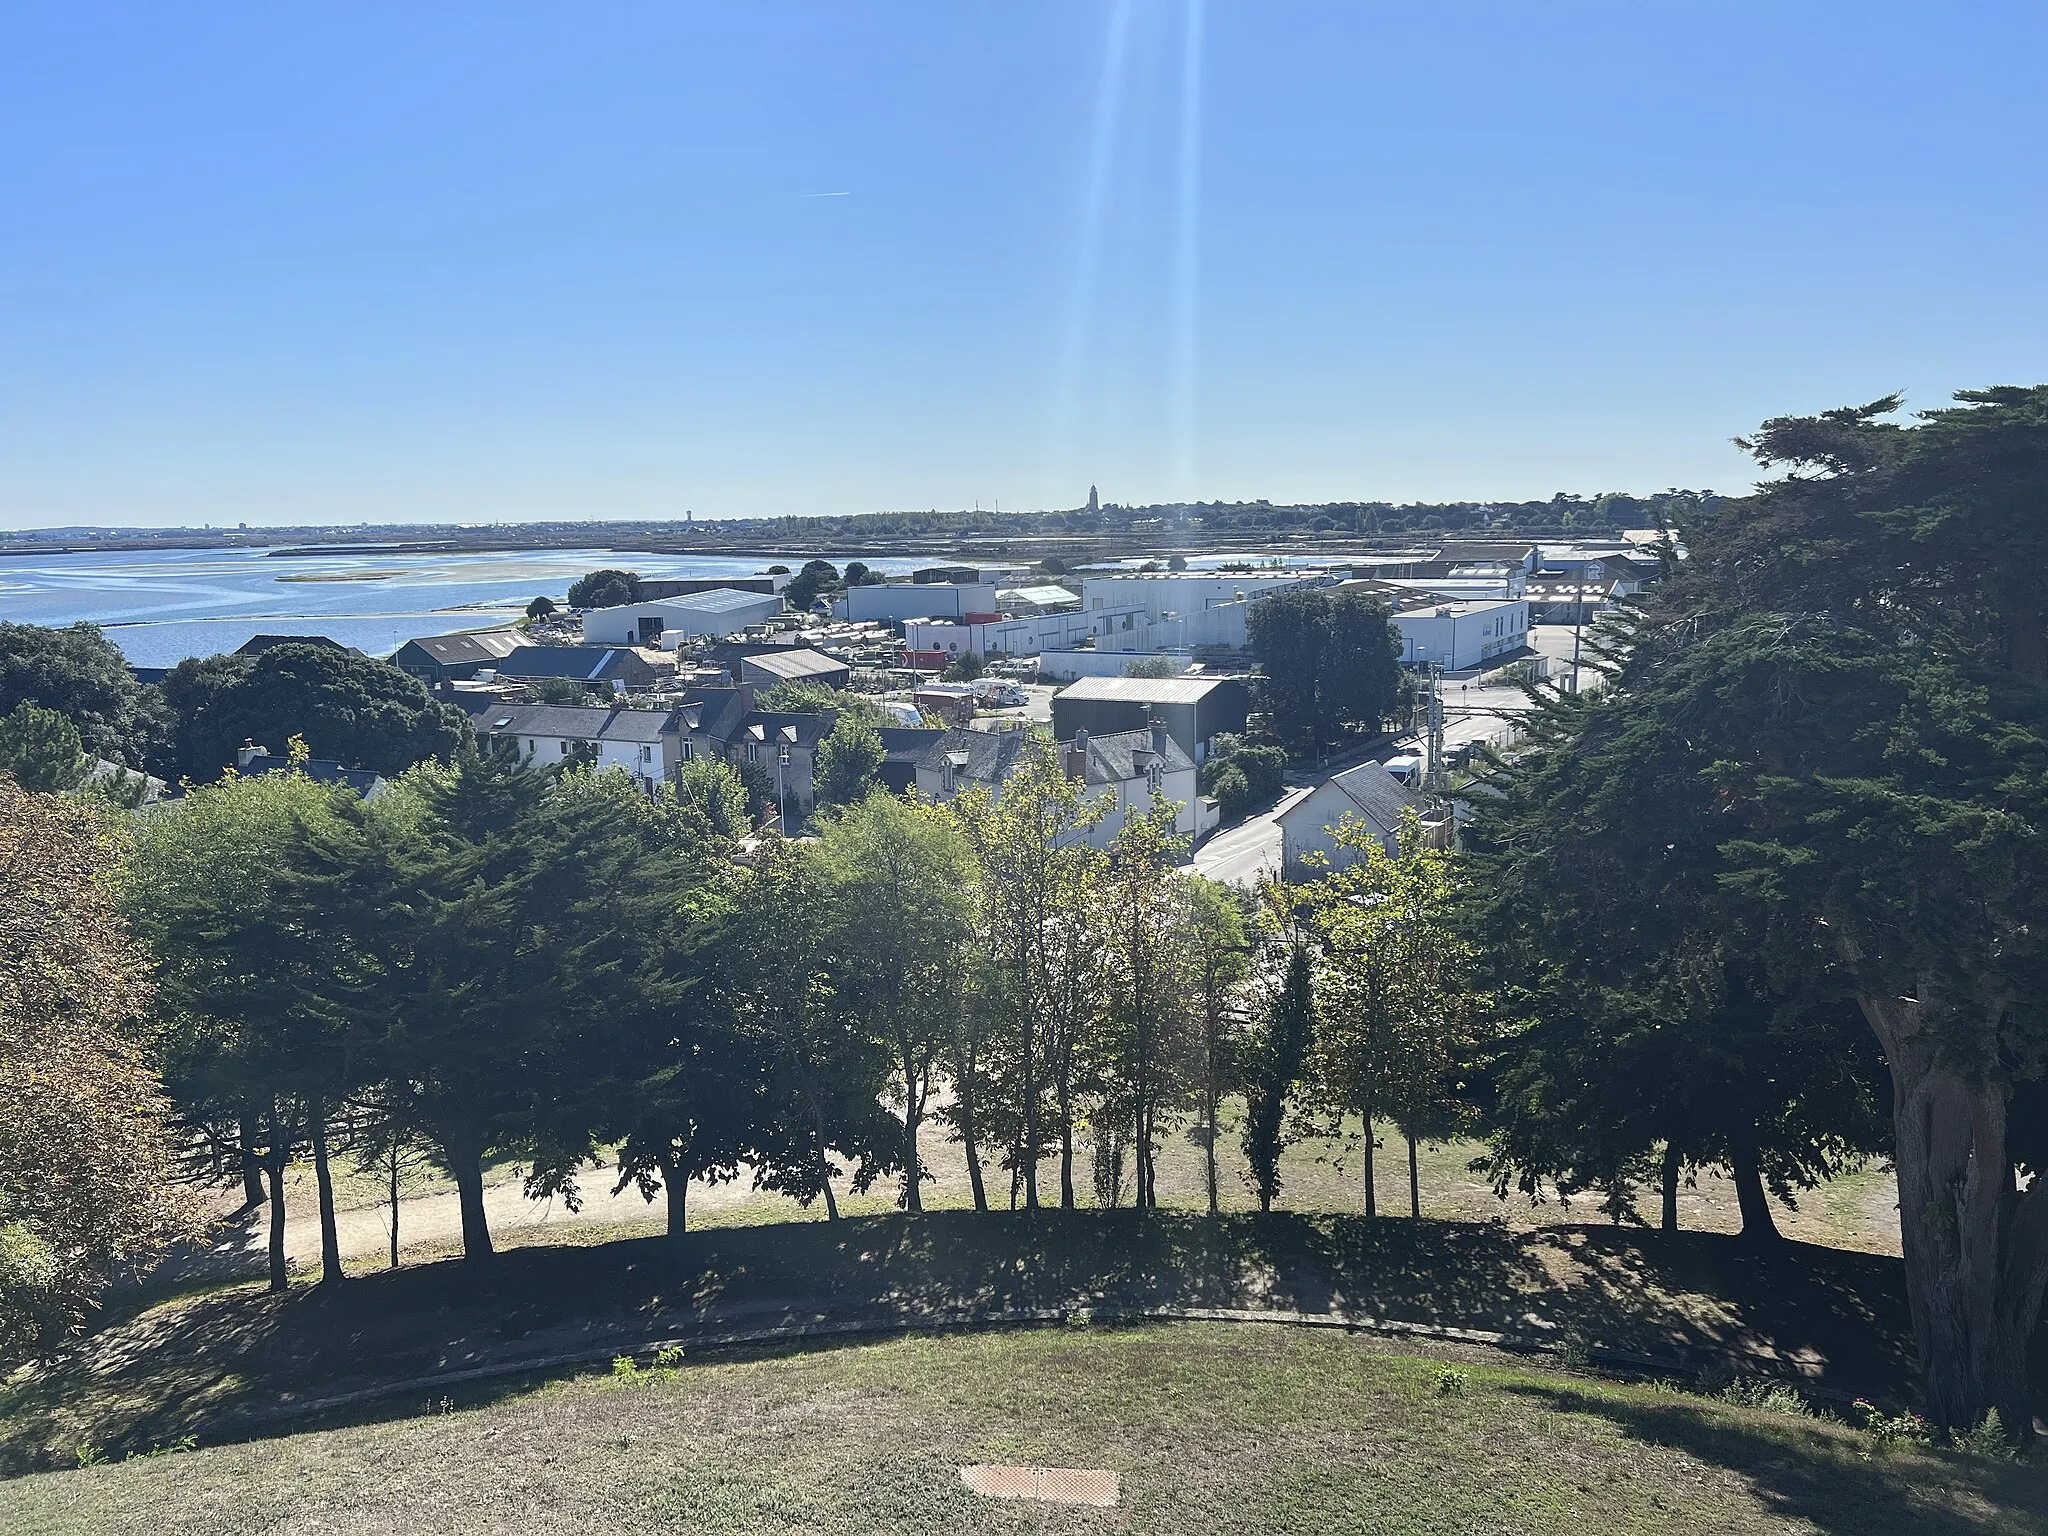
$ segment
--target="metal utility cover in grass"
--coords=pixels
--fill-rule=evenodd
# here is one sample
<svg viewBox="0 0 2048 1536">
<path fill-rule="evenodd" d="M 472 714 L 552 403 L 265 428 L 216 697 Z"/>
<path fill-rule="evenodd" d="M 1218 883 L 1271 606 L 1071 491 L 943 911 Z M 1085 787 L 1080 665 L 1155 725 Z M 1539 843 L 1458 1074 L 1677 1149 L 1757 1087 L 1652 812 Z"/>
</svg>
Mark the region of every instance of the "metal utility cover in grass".
<svg viewBox="0 0 2048 1536">
<path fill-rule="evenodd" d="M 1106 1508 L 1118 1504 L 1119 1476 L 1115 1471 L 978 1464 L 960 1467 L 961 1480 L 972 1492 L 991 1497 Z"/>
</svg>

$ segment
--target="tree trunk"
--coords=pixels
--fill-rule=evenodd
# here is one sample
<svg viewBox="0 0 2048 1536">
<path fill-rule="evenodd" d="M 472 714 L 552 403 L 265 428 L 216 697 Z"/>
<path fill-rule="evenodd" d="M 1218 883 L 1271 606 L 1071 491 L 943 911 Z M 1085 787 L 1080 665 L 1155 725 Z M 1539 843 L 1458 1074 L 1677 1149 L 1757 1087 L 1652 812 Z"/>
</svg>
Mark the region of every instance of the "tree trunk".
<svg viewBox="0 0 2048 1536">
<path fill-rule="evenodd" d="M 960 1126 L 975 1211 L 986 1214 L 989 1207 L 978 1148 L 970 1062 L 959 1083 L 955 1085 L 960 1105 Z"/>
<path fill-rule="evenodd" d="M 311 1137 L 314 1156 L 322 1265 L 322 1284 L 339 1283 L 344 1277 L 339 1249 L 333 1186 L 328 1153 L 324 1099 L 315 1097 L 309 1111 Z"/>
<path fill-rule="evenodd" d="M 905 1207 L 908 1212 L 921 1213 L 923 1209 L 921 1191 L 922 1176 L 918 1141 L 920 1117 L 907 1113 L 905 1129 Z"/>
<path fill-rule="evenodd" d="M 825 1161 L 822 1173 L 822 1192 L 826 1205 L 828 1221 L 836 1222 L 840 1216 L 832 1180 L 833 1171 L 829 1161 Z"/>
<path fill-rule="evenodd" d="M 399 1235 L 400 1215 L 400 1145 L 398 1137 L 394 1135 L 391 1143 L 388 1166 L 389 1184 L 390 1228 L 389 1267 L 395 1269 L 399 1264 L 400 1239 Z"/>
<path fill-rule="evenodd" d="M 1073 1176 L 1073 1115 L 1071 1101 L 1070 1073 L 1062 1071 L 1058 1085 L 1061 1126 L 1061 1209 L 1076 1210 L 1077 1202 Z"/>
<path fill-rule="evenodd" d="M 453 1178 L 457 1186 L 464 1261 L 476 1261 L 490 1258 L 494 1252 L 484 1204 L 484 1191 L 480 1153 L 458 1150 L 444 1146 Z"/>
<path fill-rule="evenodd" d="M 1746 1134 L 1739 1137 L 1731 1147 L 1731 1164 L 1742 1222 L 1741 1235 L 1744 1240 L 1759 1243 L 1774 1243 L 1780 1239 L 1761 1174 L 1753 1135 Z"/>
<path fill-rule="evenodd" d="M 1037 1183 L 1037 1162 L 1040 1146 L 1040 1092 L 1037 1073 L 1035 1020 L 1031 1016 L 1031 990 L 1027 987 L 1019 993 L 1024 1001 L 1022 1051 L 1024 1109 L 1024 1144 L 1020 1167 L 1026 1210 L 1038 1209 Z M 1015 1205 L 1014 1183 L 1013 1179 L 1013 1210 Z"/>
<path fill-rule="evenodd" d="M 1420 1215 L 1419 1192 L 1419 1177 L 1417 1143 L 1413 1134 L 1403 1131 L 1407 1146 L 1409 1189 L 1411 1200 L 1411 1218 L 1419 1220 Z"/>
<path fill-rule="evenodd" d="M 282 1133 L 273 1120 L 270 1146 L 266 1149 L 265 1168 L 268 1176 L 270 1208 L 268 1242 L 269 1289 L 273 1292 L 285 1292 L 289 1281 L 285 1249 L 286 1227 L 286 1206 L 283 1183 L 287 1152 Z"/>
<path fill-rule="evenodd" d="M 1376 1218 L 1375 1138 L 1371 1111 L 1369 1106 L 1364 1116 L 1363 1159 L 1363 1200 L 1364 1214 L 1369 1218 Z"/>
<path fill-rule="evenodd" d="M 1660 1231 L 1666 1235 L 1675 1235 L 1679 1230 L 1678 1199 L 1682 1159 L 1681 1150 L 1675 1142 L 1667 1141 L 1662 1155 L 1661 1178 L 1661 1212 Z"/>
<path fill-rule="evenodd" d="M 682 1158 L 665 1152 L 659 1159 L 665 1196 L 667 1220 L 667 1236 L 674 1237 L 682 1235 L 686 1229 L 688 1170 Z"/>
<path fill-rule="evenodd" d="M 1205 1083 L 1205 1113 L 1207 1129 L 1205 1153 L 1205 1167 L 1208 1213 L 1213 1217 L 1219 1213 L 1218 1173 L 1216 1152 L 1218 1108 L 1218 1095 L 1213 1075 Z"/>
<path fill-rule="evenodd" d="M 1894 1126 L 1901 1232 L 1909 1302 L 1929 1419 L 1951 1433 L 1975 1428 L 1994 1406 L 2008 1431 L 2023 1440 L 2032 1434 L 2025 1365 L 2048 1279 L 2048 1193 L 2038 1179 L 2023 1193 L 2015 1189 L 2006 1133 L 2007 1100 L 2003 1088 L 1992 1082 L 1965 1077 L 1943 1062 L 1923 1029 L 1922 1004 L 1893 997 L 1861 995 L 1858 1002 L 1889 1058 L 1895 1093 Z"/>
<path fill-rule="evenodd" d="M 251 1113 L 240 1116 L 239 1133 L 241 1174 L 243 1183 L 245 1209 L 252 1211 L 265 1201 L 264 1164 L 257 1151 L 260 1141 L 260 1127 L 257 1117 Z"/>
</svg>

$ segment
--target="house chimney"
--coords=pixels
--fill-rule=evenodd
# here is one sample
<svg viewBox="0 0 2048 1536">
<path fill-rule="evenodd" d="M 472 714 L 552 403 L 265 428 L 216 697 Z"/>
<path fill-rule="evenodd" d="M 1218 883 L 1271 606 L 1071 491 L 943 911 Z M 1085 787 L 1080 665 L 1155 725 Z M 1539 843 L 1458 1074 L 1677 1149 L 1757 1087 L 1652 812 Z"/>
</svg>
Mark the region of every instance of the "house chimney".
<svg viewBox="0 0 2048 1536">
<path fill-rule="evenodd" d="M 1166 724 L 1162 719 L 1155 717 L 1150 722 L 1151 751 L 1163 759 L 1166 753 L 1168 734 Z"/>
<path fill-rule="evenodd" d="M 247 768 L 252 761 L 269 755 L 267 748 L 255 744 L 252 739 L 246 739 L 236 754 L 237 768 Z"/>
<path fill-rule="evenodd" d="M 1085 780 L 1089 739 L 1087 730 L 1077 729 L 1069 745 L 1064 766 L 1066 775 L 1070 779 Z"/>
</svg>

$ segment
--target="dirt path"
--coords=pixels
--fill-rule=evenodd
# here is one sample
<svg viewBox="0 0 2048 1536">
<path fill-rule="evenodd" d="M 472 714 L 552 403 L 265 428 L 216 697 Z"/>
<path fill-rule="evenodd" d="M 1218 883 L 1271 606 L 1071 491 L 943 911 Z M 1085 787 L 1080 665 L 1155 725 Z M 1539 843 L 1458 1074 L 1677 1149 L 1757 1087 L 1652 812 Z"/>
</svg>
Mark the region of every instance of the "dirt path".
<svg viewBox="0 0 2048 1536">
<path fill-rule="evenodd" d="M 659 1192 L 650 1204 L 632 1184 L 615 1196 L 616 1169 L 607 1167 L 585 1171 L 579 1178 L 579 1209 L 573 1211 L 561 1196 L 531 1201 L 516 1178 L 486 1188 L 485 1213 L 493 1234 L 506 1234 L 529 1228 L 578 1223 L 607 1226 L 666 1219 L 666 1200 Z M 461 1228 L 458 1195 L 450 1190 L 401 1198 L 398 1211 L 401 1250 L 459 1243 Z M 390 1243 L 391 1206 L 381 1203 L 339 1210 L 335 1223 L 343 1258 L 387 1254 Z M 317 1210 L 308 1198 L 287 1205 L 286 1250 L 288 1258 L 301 1267 L 318 1264 L 320 1245 Z M 720 1210 L 762 1198 L 745 1179 L 716 1185 L 692 1184 L 688 1198 L 689 1213 Z M 267 1212 L 259 1209 L 244 1225 L 231 1248 L 260 1261 L 268 1246 Z"/>
</svg>

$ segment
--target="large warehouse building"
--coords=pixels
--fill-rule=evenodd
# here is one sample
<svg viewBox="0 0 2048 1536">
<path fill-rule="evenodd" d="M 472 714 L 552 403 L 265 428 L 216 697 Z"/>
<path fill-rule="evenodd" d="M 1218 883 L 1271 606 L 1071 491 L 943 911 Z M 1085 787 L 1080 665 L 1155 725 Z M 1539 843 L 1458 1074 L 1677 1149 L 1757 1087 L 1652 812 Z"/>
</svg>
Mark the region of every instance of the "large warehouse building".
<svg viewBox="0 0 2048 1536">
<path fill-rule="evenodd" d="M 1217 734 L 1243 732 L 1251 703 L 1248 685 L 1240 678 L 1187 676 L 1175 678 L 1085 677 L 1055 695 L 1051 705 L 1055 739 L 1069 741 L 1081 730 L 1098 737 L 1145 728 L 1154 718 L 1163 722 L 1169 735 L 1197 765 L 1206 760 L 1210 743 Z"/>
</svg>

